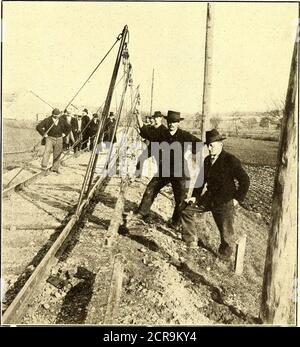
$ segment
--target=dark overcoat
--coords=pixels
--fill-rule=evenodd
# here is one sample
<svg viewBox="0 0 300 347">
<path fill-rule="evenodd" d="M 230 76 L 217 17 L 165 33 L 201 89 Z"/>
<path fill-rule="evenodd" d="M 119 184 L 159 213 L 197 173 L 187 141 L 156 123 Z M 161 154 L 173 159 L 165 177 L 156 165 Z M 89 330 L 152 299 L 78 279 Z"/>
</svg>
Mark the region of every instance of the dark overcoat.
<svg viewBox="0 0 300 347">
<path fill-rule="evenodd" d="M 201 201 L 201 196 L 205 183 L 207 183 L 207 193 L 211 200 L 216 205 L 221 205 L 233 199 L 235 199 L 240 202 L 244 200 L 249 188 L 250 180 L 248 175 L 242 166 L 240 160 L 233 155 L 223 150 L 222 151 L 212 166 L 211 163 L 211 157 L 207 156 L 204 161 L 204 182 L 202 186 L 194 189 L 193 194 L 197 199 L 197 201 Z"/>
</svg>

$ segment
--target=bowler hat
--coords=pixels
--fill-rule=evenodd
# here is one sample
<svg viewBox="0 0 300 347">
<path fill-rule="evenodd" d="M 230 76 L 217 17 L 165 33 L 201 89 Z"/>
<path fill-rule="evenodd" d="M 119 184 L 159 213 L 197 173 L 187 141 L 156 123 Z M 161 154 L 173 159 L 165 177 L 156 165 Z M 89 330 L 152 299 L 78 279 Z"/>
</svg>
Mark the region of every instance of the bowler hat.
<svg viewBox="0 0 300 347">
<path fill-rule="evenodd" d="M 165 117 L 167 121 L 167 122 L 171 123 L 178 122 L 184 119 L 180 117 L 180 112 L 173 111 L 169 110 L 167 114 L 167 117 Z"/>
<path fill-rule="evenodd" d="M 110 112 L 109 115 L 109 117 L 113 117 L 114 116 L 114 112 Z"/>
<path fill-rule="evenodd" d="M 54 108 L 52 111 L 52 115 L 59 115 L 60 114 L 60 110 L 58 108 Z"/>
<path fill-rule="evenodd" d="M 82 111 L 88 113 L 88 110 L 86 108 Z"/>
<path fill-rule="evenodd" d="M 162 113 L 159 111 L 155 111 L 153 115 L 151 116 L 152 118 L 163 117 Z"/>
<path fill-rule="evenodd" d="M 206 139 L 205 144 L 207 145 L 213 142 L 220 141 L 221 141 L 227 138 L 223 136 L 219 134 L 219 133 L 216 129 L 212 129 L 212 130 L 206 132 Z"/>
<path fill-rule="evenodd" d="M 93 117 L 98 117 L 98 115 L 99 114 L 95 113 L 94 112 Z"/>
</svg>

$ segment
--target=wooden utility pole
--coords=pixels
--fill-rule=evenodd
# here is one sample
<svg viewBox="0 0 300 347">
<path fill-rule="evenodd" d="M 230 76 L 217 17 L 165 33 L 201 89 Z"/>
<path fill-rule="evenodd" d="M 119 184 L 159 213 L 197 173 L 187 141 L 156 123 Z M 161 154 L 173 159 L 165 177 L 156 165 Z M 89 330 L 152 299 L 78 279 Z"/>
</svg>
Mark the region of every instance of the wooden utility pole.
<svg viewBox="0 0 300 347">
<path fill-rule="evenodd" d="M 151 93 L 151 97 L 150 112 L 149 117 L 153 116 L 152 115 L 153 98 L 153 94 L 154 82 L 154 70 L 153 68 L 152 76 L 152 80 Z"/>
<path fill-rule="evenodd" d="M 292 304 L 295 302 L 294 297 L 293 288 L 295 281 L 294 274 L 296 262 L 297 224 L 297 126 L 295 105 L 296 101 L 297 83 L 297 42 L 295 42 L 291 65 L 289 81 L 282 124 L 281 135 L 279 146 L 277 168 L 275 178 L 272 211 L 272 225 L 269 236 L 265 265 L 261 308 L 260 317 L 265 324 L 288 324 Z"/>
<path fill-rule="evenodd" d="M 203 91 L 202 108 L 201 134 L 202 141 L 205 139 L 205 133 L 208 127 L 209 121 L 210 111 L 211 83 L 212 60 L 213 40 L 213 14 L 212 7 L 210 3 L 208 3 L 207 6 L 206 30 L 205 49 L 204 73 Z"/>
<path fill-rule="evenodd" d="M 204 143 L 205 139 L 205 134 L 208 127 L 207 125 L 209 120 L 210 110 L 210 100 L 211 78 L 211 72 L 212 68 L 211 64 L 212 56 L 213 32 L 213 28 L 212 25 L 213 21 L 212 10 L 211 4 L 208 3 L 207 6 L 206 29 L 205 42 L 205 49 L 204 72 L 203 86 L 202 107 L 201 122 L 200 127 L 201 135 L 201 139 Z M 191 198 L 194 187 L 196 176 L 194 176 L 191 181 L 187 195 L 187 198 Z M 204 160 L 206 154 L 205 147 L 203 147 L 202 156 Z M 203 222 L 206 223 L 206 219 L 204 215 Z"/>
</svg>

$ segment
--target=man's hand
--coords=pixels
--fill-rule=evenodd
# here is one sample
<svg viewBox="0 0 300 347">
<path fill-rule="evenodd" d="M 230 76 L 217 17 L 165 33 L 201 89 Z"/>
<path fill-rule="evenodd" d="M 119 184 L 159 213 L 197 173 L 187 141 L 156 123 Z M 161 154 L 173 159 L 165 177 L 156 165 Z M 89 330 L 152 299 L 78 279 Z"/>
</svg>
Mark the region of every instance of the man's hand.
<svg viewBox="0 0 300 347">
<path fill-rule="evenodd" d="M 184 201 L 189 204 L 191 203 L 195 203 L 196 201 L 196 197 L 191 197 L 184 200 Z"/>
<path fill-rule="evenodd" d="M 239 202 L 235 199 L 233 199 L 234 208 L 235 207 L 239 205 Z"/>
<path fill-rule="evenodd" d="M 144 124 L 141 116 L 137 111 L 136 115 L 137 121 L 139 128 L 142 128 Z"/>
<path fill-rule="evenodd" d="M 47 138 L 49 136 L 46 134 L 42 137 Z"/>
</svg>

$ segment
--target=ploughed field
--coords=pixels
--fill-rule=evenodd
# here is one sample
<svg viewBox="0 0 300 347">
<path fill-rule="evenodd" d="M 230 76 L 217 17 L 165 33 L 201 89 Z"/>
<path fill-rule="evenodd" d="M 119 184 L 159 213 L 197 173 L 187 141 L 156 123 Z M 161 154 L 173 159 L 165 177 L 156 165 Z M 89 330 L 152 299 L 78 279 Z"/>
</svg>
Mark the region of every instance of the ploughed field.
<svg viewBox="0 0 300 347">
<path fill-rule="evenodd" d="M 248 210 L 255 212 L 269 225 L 271 218 L 272 198 L 277 157 L 278 142 L 248 139 L 241 139 L 232 137 L 224 141 L 225 149 L 238 157 L 242 162 L 250 177 L 250 186 L 249 191 L 243 205 Z"/>
</svg>

